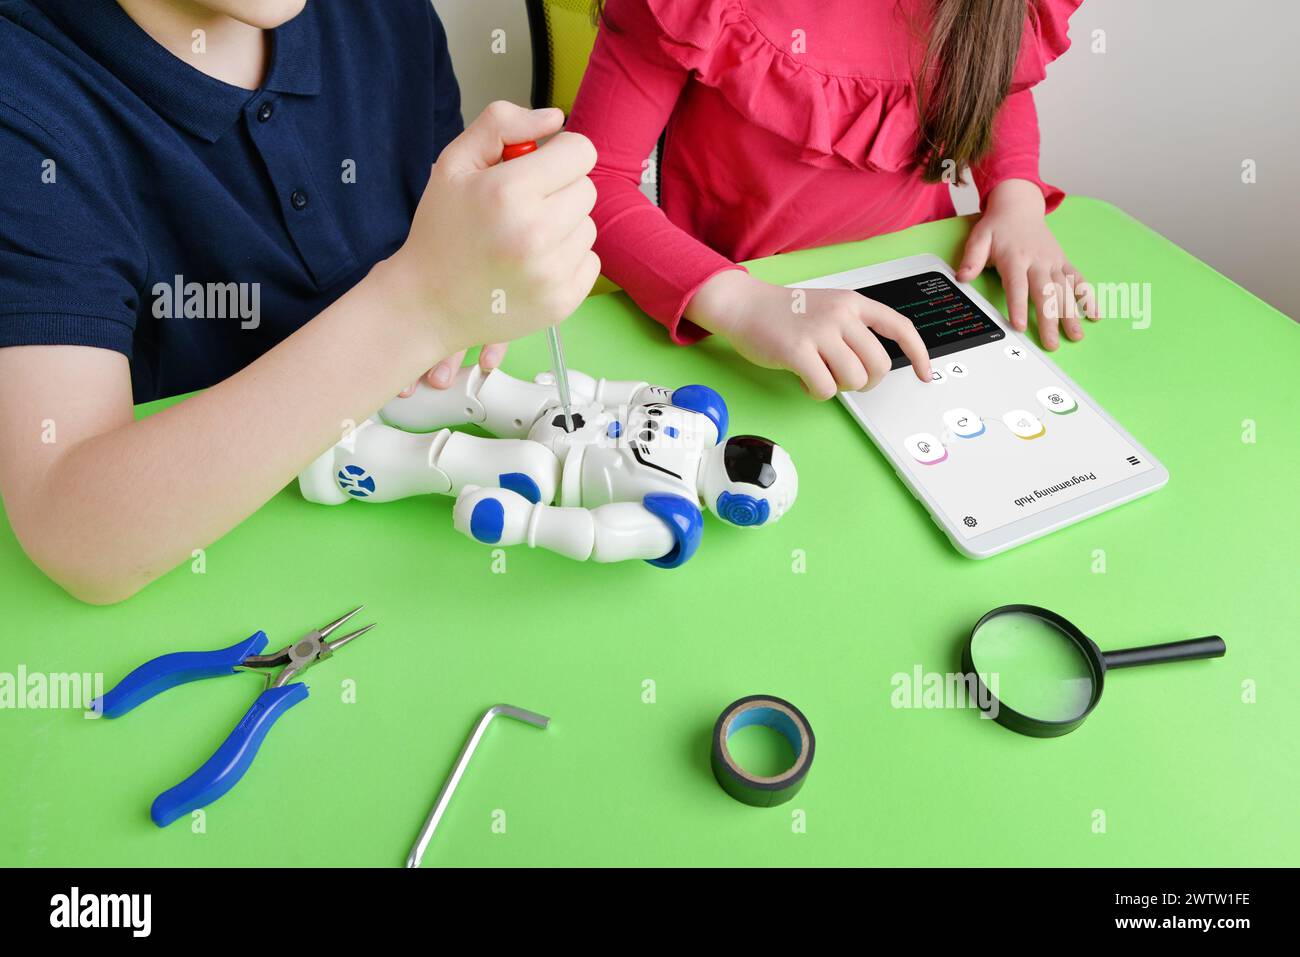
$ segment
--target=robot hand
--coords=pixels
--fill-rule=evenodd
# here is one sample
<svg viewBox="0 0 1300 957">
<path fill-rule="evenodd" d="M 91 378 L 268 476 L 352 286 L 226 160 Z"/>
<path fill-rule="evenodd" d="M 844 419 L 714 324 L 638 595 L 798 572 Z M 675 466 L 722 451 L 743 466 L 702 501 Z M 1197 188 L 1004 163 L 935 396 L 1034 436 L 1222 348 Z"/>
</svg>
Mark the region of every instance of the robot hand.
<svg viewBox="0 0 1300 957">
<path fill-rule="evenodd" d="M 454 510 L 454 526 L 459 532 L 486 544 L 506 546 L 524 544 L 553 551 L 579 561 L 613 562 L 639 558 L 664 567 L 674 567 L 685 561 L 698 547 L 701 527 L 698 507 L 681 496 L 650 495 L 642 502 L 616 502 L 591 509 L 534 504 L 514 492 L 499 488 L 470 486 L 460 492 Z"/>
<path fill-rule="evenodd" d="M 581 371 L 570 369 L 568 373 L 571 398 L 574 405 L 597 405 L 609 410 L 616 411 L 624 407 L 645 402 L 668 402 L 673 391 L 660 386 L 654 386 L 642 380 L 625 380 L 597 379 Z M 555 389 L 555 378 L 552 372 L 543 372 L 534 377 L 534 384 L 551 389 Z"/>
</svg>

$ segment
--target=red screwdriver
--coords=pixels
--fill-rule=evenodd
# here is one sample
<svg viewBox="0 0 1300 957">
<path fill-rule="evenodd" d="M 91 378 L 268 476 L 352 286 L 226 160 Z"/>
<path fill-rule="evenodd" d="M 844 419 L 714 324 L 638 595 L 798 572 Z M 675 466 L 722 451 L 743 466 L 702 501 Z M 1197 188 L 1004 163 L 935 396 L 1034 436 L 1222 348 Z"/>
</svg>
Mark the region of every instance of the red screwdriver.
<svg viewBox="0 0 1300 957">
<path fill-rule="evenodd" d="M 573 420 L 568 376 L 558 326 L 552 326 L 547 328 L 547 338 L 552 364 L 552 369 L 564 413 L 565 432 L 573 432 Z M 537 150 L 537 142 L 530 140 L 519 143 L 505 145 L 502 155 L 502 162 L 509 161 Z"/>
</svg>

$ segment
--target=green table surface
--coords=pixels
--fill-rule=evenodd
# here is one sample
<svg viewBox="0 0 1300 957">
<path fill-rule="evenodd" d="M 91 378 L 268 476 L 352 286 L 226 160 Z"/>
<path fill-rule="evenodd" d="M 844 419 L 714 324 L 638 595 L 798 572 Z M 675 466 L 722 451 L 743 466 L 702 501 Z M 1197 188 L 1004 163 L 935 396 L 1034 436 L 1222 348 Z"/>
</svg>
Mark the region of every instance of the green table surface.
<svg viewBox="0 0 1300 957">
<path fill-rule="evenodd" d="M 218 746 L 259 692 L 261 679 L 244 674 L 177 687 L 118 720 L 87 720 L 78 709 L 0 709 L 0 863 L 15 865 L 400 865 L 465 737 L 484 708 L 501 701 L 553 716 L 546 732 L 500 718 L 490 728 L 425 857 L 428 865 L 1075 865 L 1294 865 L 1300 862 L 1300 722 L 1296 474 L 1300 474 L 1295 373 L 1300 366 L 1300 328 L 1276 311 L 1111 205 L 1073 197 L 1047 220 L 1077 266 L 1093 281 L 1151 283 L 1152 321 L 1147 329 L 1120 318 L 1088 326 L 1085 342 L 1065 345 L 1054 359 L 1170 468 L 1171 482 L 1157 493 L 981 563 L 958 555 L 841 406 L 806 399 L 792 376 L 747 366 L 720 341 L 679 349 L 621 293 L 592 297 L 565 325 L 570 365 L 604 377 L 713 385 L 730 403 L 733 431 L 766 434 L 787 446 L 800 470 L 800 499 L 780 524 L 753 532 L 708 521 L 700 553 L 675 572 L 635 562 L 603 567 L 517 547 L 496 570 L 491 550 L 452 531 L 450 498 L 332 508 L 305 503 L 293 485 L 208 550 L 202 575 L 186 564 L 118 607 L 88 607 L 69 598 L 26 560 L 7 525 L 0 527 L 0 587 L 5 615 L 0 674 L 102 673 L 109 686 L 138 663 L 166 651 L 222 648 L 260 628 L 278 645 L 362 602 L 378 629 L 306 674 L 312 694 L 277 724 L 245 779 L 204 814 L 158 830 L 147 816 L 152 797 L 185 777 Z M 983 611 L 1013 601 L 1055 608 L 1108 648 L 1221 633 L 1228 657 L 1112 674 L 1102 704 L 1077 732 L 1056 740 L 1022 738 L 966 710 L 893 707 L 895 674 L 957 671 L 960 644 Z M 711 726 L 726 703 L 753 692 L 781 695 L 802 708 L 817 733 L 816 763 L 796 800 L 771 810 L 735 803 L 710 776 Z M 960 217 L 865 241 L 755 262 L 753 273 L 779 284 L 926 251 L 955 262 L 971 222 Z M 548 365 L 541 336 L 514 345 L 505 368 L 526 377 Z M 1000 307 L 997 275 L 987 272 L 977 286 Z"/>
</svg>

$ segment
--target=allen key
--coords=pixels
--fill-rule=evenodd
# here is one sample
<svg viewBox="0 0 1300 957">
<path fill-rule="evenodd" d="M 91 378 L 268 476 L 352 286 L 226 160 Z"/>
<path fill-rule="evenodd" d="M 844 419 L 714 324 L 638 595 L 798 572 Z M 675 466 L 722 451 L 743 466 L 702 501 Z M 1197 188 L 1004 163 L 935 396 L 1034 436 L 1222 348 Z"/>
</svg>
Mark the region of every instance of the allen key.
<svg viewBox="0 0 1300 957">
<path fill-rule="evenodd" d="M 466 741 L 452 771 L 445 781 L 408 857 L 406 864 L 407 868 L 418 868 L 434 832 L 450 801 L 486 729 L 497 715 L 504 715 L 546 730 L 549 724 L 549 717 L 506 704 L 499 704 L 487 709 Z"/>
</svg>

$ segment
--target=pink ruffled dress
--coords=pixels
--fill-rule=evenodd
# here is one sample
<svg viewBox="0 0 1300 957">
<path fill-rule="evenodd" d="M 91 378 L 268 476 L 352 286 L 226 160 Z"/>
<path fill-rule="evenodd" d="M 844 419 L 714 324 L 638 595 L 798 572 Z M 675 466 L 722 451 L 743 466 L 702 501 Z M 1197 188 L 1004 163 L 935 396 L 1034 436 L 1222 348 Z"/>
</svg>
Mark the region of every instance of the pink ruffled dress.
<svg viewBox="0 0 1300 957">
<path fill-rule="evenodd" d="M 912 159 L 918 133 L 916 94 L 912 73 L 923 52 L 927 0 L 606 0 L 606 17 L 567 127 L 591 138 L 600 156 L 592 177 L 598 187 L 596 247 L 604 272 L 684 345 L 706 334 L 681 314 L 702 283 L 740 260 L 863 238 L 954 215 L 947 185 L 923 183 Z M 1067 20 L 1082 0 L 1032 0 L 1011 90 L 995 121 L 994 149 L 971 171 L 982 201 L 998 183 L 1011 178 L 1030 180 L 1042 188 L 1050 212 L 1064 195 L 1038 177 L 1038 127 L 1030 88 L 1044 78 L 1046 65 L 1068 49 Z M 660 178 L 661 209 L 639 192 L 644 163 L 665 128 L 666 143 Z"/>
</svg>

